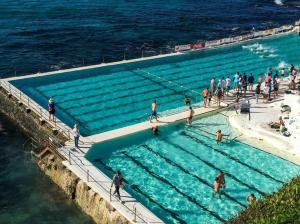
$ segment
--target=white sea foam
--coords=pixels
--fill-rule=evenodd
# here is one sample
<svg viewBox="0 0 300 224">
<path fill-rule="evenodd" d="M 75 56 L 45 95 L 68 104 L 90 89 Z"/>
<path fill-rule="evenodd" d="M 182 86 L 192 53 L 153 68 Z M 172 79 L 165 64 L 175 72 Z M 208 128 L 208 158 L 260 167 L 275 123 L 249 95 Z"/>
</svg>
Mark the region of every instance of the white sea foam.
<svg viewBox="0 0 300 224">
<path fill-rule="evenodd" d="M 246 49 L 256 54 L 260 57 L 262 58 L 269 57 L 275 57 L 279 56 L 275 53 L 276 51 L 276 50 L 270 47 L 264 45 L 262 44 L 257 43 L 250 45 L 242 46 L 244 50 L 245 49 Z"/>
<path fill-rule="evenodd" d="M 281 5 L 285 5 L 284 4 L 282 0 L 274 0 L 275 4 L 283 6 Z"/>
<path fill-rule="evenodd" d="M 288 64 L 284 61 L 280 61 L 280 62 L 277 67 L 278 69 L 283 68 L 289 67 L 288 66 Z"/>
</svg>

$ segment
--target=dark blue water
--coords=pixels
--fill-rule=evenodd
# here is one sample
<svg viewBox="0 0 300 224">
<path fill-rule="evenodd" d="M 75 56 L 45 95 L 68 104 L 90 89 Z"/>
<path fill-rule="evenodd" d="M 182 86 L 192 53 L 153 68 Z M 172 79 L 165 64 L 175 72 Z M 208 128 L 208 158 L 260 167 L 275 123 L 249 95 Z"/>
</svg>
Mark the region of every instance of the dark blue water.
<svg viewBox="0 0 300 224">
<path fill-rule="evenodd" d="M 285 1 L 283 6 L 274 3 L 274 0 L 216 0 L 212 1 L 202 0 L 151 0 L 70 0 L 0 0 L 0 71 L 1 77 L 12 76 L 16 69 L 17 75 L 77 66 L 98 63 L 103 60 L 108 61 L 122 60 L 125 50 L 128 58 L 141 56 L 141 49 L 145 50 L 146 56 L 171 51 L 175 45 L 198 40 L 205 40 L 236 35 L 247 32 L 253 28 L 264 29 L 292 22 L 300 18 L 300 2 Z"/>
<path fill-rule="evenodd" d="M 268 0 L 217 0 L 213 1 L 201 0 L 151 0 L 98 0 L 0 0 L 0 77 L 19 75 L 80 66 L 84 64 L 94 64 L 102 62 L 104 57 L 105 62 L 123 60 L 125 50 L 126 58 L 140 57 L 142 49 L 148 55 L 171 52 L 175 44 L 182 44 L 194 41 L 214 39 L 246 33 L 253 29 L 264 29 L 290 23 L 300 18 L 300 1 L 282 1 L 283 5 L 279 5 L 280 1 Z M 21 146 L 24 141 L 24 136 L 14 131 L 16 128 L 0 117 L 5 130 L 0 132 L 1 153 L 0 200 L 0 223 L 85 223 L 90 222 L 80 211 L 66 200 L 61 192 L 42 175 L 22 150 Z"/>
</svg>

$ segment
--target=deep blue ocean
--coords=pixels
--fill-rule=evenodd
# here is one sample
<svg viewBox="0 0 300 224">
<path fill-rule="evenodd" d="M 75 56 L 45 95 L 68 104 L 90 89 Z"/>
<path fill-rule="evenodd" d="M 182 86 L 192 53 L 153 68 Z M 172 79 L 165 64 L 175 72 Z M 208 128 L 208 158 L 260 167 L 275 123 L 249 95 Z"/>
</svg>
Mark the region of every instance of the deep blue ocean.
<svg viewBox="0 0 300 224">
<path fill-rule="evenodd" d="M 0 0 L 0 77 L 6 77 L 80 66 L 99 63 L 103 61 L 107 62 L 123 60 L 124 54 L 126 58 L 140 57 L 143 50 L 145 56 L 171 52 L 176 44 L 183 44 L 201 40 L 208 40 L 237 35 L 249 32 L 254 28 L 258 30 L 288 24 L 300 19 L 300 1 L 268 0 L 217 0 L 213 1 L 201 0 L 154 0 L 150 1 L 142 0 L 51 0 Z M 90 223 L 89 219 L 81 213 L 79 209 L 64 198 L 62 192 L 43 175 L 39 171 L 26 152 L 22 152 L 22 145 L 26 139 L 11 122 L 0 115 L 0 191 L 0 223 L 43 223 L 47 224 L 58 223 Z"/>
</svg>

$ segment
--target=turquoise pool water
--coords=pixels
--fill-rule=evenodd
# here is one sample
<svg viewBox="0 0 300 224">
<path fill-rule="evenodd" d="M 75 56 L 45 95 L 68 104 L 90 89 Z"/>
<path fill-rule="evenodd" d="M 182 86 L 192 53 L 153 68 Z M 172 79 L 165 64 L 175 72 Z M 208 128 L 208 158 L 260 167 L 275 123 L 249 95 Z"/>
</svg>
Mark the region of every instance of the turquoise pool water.
<svg viewBox="0 0 300 224">
<path fill-rule="evenodd" d="M 70 127 L 77 122 L 80 127 L 82 135 L 86 136 L 95 134 L 145 121 L 149 116 L 151 103 L 153 99 L 157 100 L 159 112 L 169 113 L 174 110 L 178 111 L 183 109 L 183 101 L 184 95 L 190 95 L 193 103 L 201 101 L 199 94 L 190 90 L 201 92 L 203 88 L 207 87 L 212 76 L 219 79 L 223 76 L 232 75 L 238 71 L 248 73 L 252 72 L 255 76 L 266 71 L 267 67 L 276 67 L 284 62 L 296 64 L 300 64 L 300 37 L 296 34 L 289 34 L 227 47 L 175 56 L 124 64 L 64 73 L 59 75 L 31 78 L 14 81 L 12 83 L 46 108 L 49 97 L 54 98 L 57 106 L 57 116 Z"/>
<path fill-rule="evenodd" d="M 282 159 L 238 141 L 234 141 L 217 144 L 208 132 L 214 132 L 220 128 L 226 133 L 231 133 L 230 139 L 238 135 L 231 129 L 222 115 L 197 120 L 191 127 L 184 124 L 178 124 L 162 128 L 158 137 L 153 137 L 151 131 L 139 133 L 134 135 L 94 146 L 88 153 L 86 157 L 96 166 L 112 178 L 114 171 L 120 170 L 127 181 L 125 189 L 167 223 L 210 224 L 222 223 L 229 219 L 247 206 L 246 197 L 253 192 L 259 199 L 263 194 L 274 192 L 293 177 L 300 174 L 300 167 Z M 221 170 L 225 172 L 226 180 L 226 187 L 225 192 L 219 199 L 212 196 L 212 186 L 215 177 Z"/>
</svg>

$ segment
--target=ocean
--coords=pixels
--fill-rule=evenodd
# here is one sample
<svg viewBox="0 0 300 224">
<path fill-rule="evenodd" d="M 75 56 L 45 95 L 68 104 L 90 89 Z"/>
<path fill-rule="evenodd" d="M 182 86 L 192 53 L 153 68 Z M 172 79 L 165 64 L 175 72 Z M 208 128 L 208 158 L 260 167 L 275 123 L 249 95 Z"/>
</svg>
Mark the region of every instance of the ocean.
<svg viewBox="0 0 300 224">
<path fill-rule="evenodd" d="M 197 0 L 167 0 L 163 1 L 155 0 L 150 1 L 142 0 L 51 0 L 0 0 L 0 78 L 68 68 L 100 63 L 123 60 L 124 54 L 127 59 L 140 57 L 143 51 L 145 56 L 171 52 L 176 44 L 183 44 L 201 40 L 208 40 L 237 35 L 249 32 L 253 29 L 260 30 L 291 23 L 300 19 L 300 1 L 268 0 L 217 0 L 213 1 Z M 21 148 L 26 138 L 11 122 L 1 115 L 0 120 L 0 173 L 0 223 L 91 223 L 90 219 L 81 213 L 79 209 L 67 200 L 62 192 L 41 173 L 31 159 L 30 154 Z"/>
</svg>

